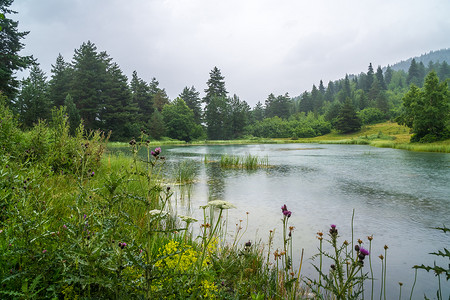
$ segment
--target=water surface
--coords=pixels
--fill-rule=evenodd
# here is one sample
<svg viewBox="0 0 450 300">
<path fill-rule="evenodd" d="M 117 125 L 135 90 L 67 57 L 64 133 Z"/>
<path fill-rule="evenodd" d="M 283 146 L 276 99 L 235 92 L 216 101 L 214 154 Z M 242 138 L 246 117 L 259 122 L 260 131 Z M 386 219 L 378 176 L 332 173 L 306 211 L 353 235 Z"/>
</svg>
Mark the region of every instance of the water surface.
<svg viewBox="0 0 450 300">
<path fill-rule="evenodd" d="M 450 154 L 412 152 L 394 149 L 376 148 L 361 145 L 266 144 L 262 145 L 247 145 L 163 147 L 163 152 L 170 162 L 188 159 L 198 161 L 199 169 L 199 180 L 192 188 L 190 200 L 193 215 L 200 217 L 198 206 L 217 199 L 233 202 L 238 208 L 229 211 L 228 219 L 231 228 L 249 213 L 249 227 L 242 241 L 253 240 L 267 241 L 269 230 L 276 231 L 275 247 L 281 247 L 281 207 L 284 203 L 293 212 L 289 223 L 296 228 L 293 240 L 298 264 L 301 248 L 305 249 L 305 260 L 302 275 L 313 276 L 310 257 L 317 253 L 318 241 L 315 234 L 319 231 L 327 232 L 331 224 L 336 224 L 342 239 L 351 242 L 351 218 L 354 209 L 354 239 L 361 238 L 368 248 L 367 235 L 373 235 L 372 248 L 372 260 L 374 272 L 379 276 L 381 262 L 378 256 L 384 253 L 384 245 L 388 245 L 387 264 L 387 289 L 389 298 L 398 297 L 398 282 L 404 283 L 402 294 L 408 296 L 414 280 L 413 266 L 417 264 L 432 265 L 436 257 L 427 254 L 449 246 L 449 235 L 431 228 L 450 224 Z M 223 170 L 215 163 L 203 164 L 205 154 L 212 160 L 218 160 L 222 154 L 237 155 L 253 154 L 262 157 L 268 156 L 270 167 L 253 171 L 231 169 Z M 437 281 L 434 275 L 420 270 L 413 298 L 423 299 L 423 294 L 433 297 L 437 288 Z M 450 287 L 443 277 L 444 297 L 450 293 Z M 437 260 L 442 266 L 447 266 L 448 260 Z M 374 290 L 379 291 L 380 281 L 376 280 Z M 367 263 L 364 270 L 369 271 Z"/>
</svg>

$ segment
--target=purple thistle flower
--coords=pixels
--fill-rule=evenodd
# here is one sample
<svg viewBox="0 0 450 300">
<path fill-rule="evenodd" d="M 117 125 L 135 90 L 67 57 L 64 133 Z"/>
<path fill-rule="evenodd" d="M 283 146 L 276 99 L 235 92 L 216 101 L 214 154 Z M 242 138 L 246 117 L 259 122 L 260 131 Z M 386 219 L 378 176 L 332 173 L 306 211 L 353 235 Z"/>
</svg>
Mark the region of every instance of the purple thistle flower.
<svg viewBox="0 0 450 300">
<path fill-rule="evenodd" d="M 289 218 L 291 216 L 292 212 L 287 210 L 285 210 L 284 212 L 283 210 L 283 215 L 288 217 Z"/>
<path fill-rule="evenodd" d="M 287 206 L 285 205 L 284 204 L 281 208 L 282 212 L 287 211 Z"/>
<path fill-rule="evenodd" d="M 361 251 L 359 252 L 365 256 L 368 256 L 369 255 L 369 251 L 366 249 L 362 247 L 361 247 L 359 251 Z"/>
<path fill-rule="evenodd" d="M 333 223 L 331 226 L 332 229 L 335 229 L 336 227 L 335 223 L 334 225 Z"/>
</svg>

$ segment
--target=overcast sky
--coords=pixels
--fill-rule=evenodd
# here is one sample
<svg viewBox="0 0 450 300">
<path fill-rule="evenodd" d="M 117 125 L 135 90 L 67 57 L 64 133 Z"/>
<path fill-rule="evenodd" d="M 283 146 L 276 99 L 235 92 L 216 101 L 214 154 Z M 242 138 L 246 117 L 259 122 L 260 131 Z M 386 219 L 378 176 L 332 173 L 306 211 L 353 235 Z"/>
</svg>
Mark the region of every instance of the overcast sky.
<svg viewBox="0 0 450 300">
<path fill-rule="evenodd" d="M 148 83 L 154 76 L 171 99 L 176 98 L 185 86 L 194 86 L 203 95 L 210 72 L 216 65 L 225 77 L 226 87 L 230 95 L 236 94 L 252 106 L 258 101 L 264 102 L 270 93 L 277 95 L 288 92 L 291 97 L 296 96 L 323 80 L 325 85 L 331 80 L 340 79 L 347 74 L 357 74 L 367 71 L 368 63 L 384 66 L 432 51 L 450 47 L 450 0 L 379 0 L 375 1 L 357 0 L 277 0 L 126 0 L 16 0 L 11 8 L 19 13 L 10 17 L 19 21 L 19 31 L 31 31 L 23 41 L 26 46 L 22 54 L 33 54 L 49 78 L 51 66 L 60 52 L 69 63 L 76 49 L 84 42 L 89 40 L 95 44 L 99 51 L 106 51 L 130 79 L 133 69 Z"/>
</svg>

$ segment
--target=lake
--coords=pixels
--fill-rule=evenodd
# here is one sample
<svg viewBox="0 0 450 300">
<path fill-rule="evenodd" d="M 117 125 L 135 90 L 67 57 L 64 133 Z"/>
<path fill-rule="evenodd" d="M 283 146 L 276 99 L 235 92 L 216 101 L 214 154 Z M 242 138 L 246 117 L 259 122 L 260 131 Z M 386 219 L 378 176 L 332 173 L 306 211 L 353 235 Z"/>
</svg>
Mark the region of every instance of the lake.
<svg viewBox="0 0 450 300">
<path fill-rule="evenodd" d="M 449 235 L 432 228 L 450 224 L 450 154 L 411 152 L 397 149 L 377 148 L 362 145 L 262 144 L 254 145 L 169 146 L 162 147 L 169 165 L 181 160 L 194 160 L 198 162 L 198 181 L 192 186 L 189 203 L 194 217 L 202 217 L 198 206 L 217 199 L 229 201 L 238 207 L 228 211 L 228 225 L 232 234 L 235 225 L 241 219 L 245 220 L 248 211 L 249 225 L 242 242 L 259 240 L 263 243 L 267 243 L 269 231 L 275 229 L 276 235 L 274 247 L 281 248 L 282 216 L 281 207 L 284 203 L 292 213 L 289 223 L 295 227 L 293 242 L 298 257 L 293 257 L 297 265 L 300 259 L 300 250 L 304 248 L 305 256 L 302 272 L 303 276 L 314 276 L 310 258 L 317 253 L 318 241 L 315 234 L 319 231 L 328 232 L 331 224 L 336 224 L 342 241 L 347 240 L 351 243 L 351 222 L 354 209 L 354 243 L 360 237 L 364 242 L 363 246 L 368 247 L 367 236 L 373 235 L 372 248 L 372 262 L 376 280 L 374 285 L 375 291 L 379 293 L 381 262 L 378 256 L 384 253 L 384 245 L 388 245 L 387 260 L 387 289 L 389 298 L 398 297 L 399 288 L 398 281 L 403 283 L 402 295 L 409 296 L 414 279 L 413 265 L 433 265 L 434 260 L 446 268 L 449 262 L 428 254 L 449 247 Z M 239 155 L 250 154 L 268 158 L 270 167 L 252 171 L 233 169 L 221 169 L 217 163 L 202 163 L 206 154 L 210 160 L 219 160 L 222 154 Z M 423 299 L 423 294 L 433 298 L 437 289 L 437 280 L 434 274 L 419 270 L 413 298 Z M 443 274 L 441 280 L 445 298 L 450 289 Z M 369 273 L 368 262 L 363 269 Z M 370 290 L 370 280 L 365 288 Z"/>
</svg>

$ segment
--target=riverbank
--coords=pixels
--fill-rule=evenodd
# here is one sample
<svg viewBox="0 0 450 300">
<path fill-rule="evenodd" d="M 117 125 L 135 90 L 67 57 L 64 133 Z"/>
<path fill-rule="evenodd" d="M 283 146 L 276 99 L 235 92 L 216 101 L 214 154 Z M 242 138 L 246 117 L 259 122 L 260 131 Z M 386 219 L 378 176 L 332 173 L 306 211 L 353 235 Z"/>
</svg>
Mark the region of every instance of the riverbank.
<svg viewBox="0 0 450 300">
<path fill-rule="evenodd" d="M 290 138 L 275 139 L 265 138 L 250 138 L 234 140 L 207 140 L 188 142 L 168 139 L 157 141 L 150 141 L 150 145 L 176 145 L 180 146 L 191 145 L 227 145 L 250 144 L 275 144 L 298 143 L 340 144 L 351 144 L 368 145 L 376 147 L 400 149 L 410 151 L 431 152 L 450 153 L 450 139 L 433 143 L 410 143 L 411 134 L 409 132 L 409 128 L 390 122 L 386 122 L 376 124 L 363 126 L 361 130 L 355 133 L 346 134 L 342 134 L 335 131 L 319 137 L 294 139 Z M 107 147 L 114 148 L 128 147 L 128 143 L 120 142 L 110 142 Z"/>
</svg>

